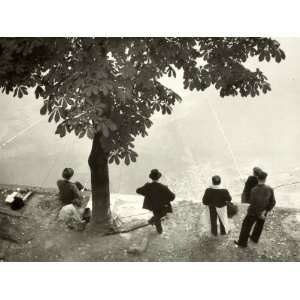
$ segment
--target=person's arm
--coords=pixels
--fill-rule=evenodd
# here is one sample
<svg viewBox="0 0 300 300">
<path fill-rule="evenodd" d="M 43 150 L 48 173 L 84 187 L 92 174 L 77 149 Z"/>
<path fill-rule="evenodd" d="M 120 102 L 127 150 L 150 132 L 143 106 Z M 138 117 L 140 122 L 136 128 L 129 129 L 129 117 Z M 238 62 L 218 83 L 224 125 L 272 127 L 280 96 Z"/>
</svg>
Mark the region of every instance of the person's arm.
<svg viewBox="0 0 300 300">
<path fill-rule="evenodd" d="M 232 198 L 228 190 L 226 190 L 225 202 L 231 202 Z"/>
<path fill-rule="evenodd" d="M 72 184 L 72 189 L 74 196 L 75 199 L 83 200 L 83 198 L 82 194 L 79 190 L 75 184 Z"/>
<path fill-rule="evenodd" d="M 255 206 L 255 191 L 253 189 L 250 191 L 250 195 L 249 202 L 250 206 Z"/>
<path fill-rule="evenodd" d="M 137 193 L 141 195 L 146 196 L 147 191 L 149 183 L 146 183 L 145 185 L 137 189 L 136 192 Z"/>
<path fill-rule="evenodd" d="M 272 210 L 276 203 L 276 202 L 273 189 L 271 189 L 271 195 L 268 206 L 267 205 L 266 211 L 268 212 Z"/>
<path fill-rule="evenodd" d="M 245 182 L 244 188 L 244 192 L 248 191 L 249 190 L 249 186 L 251 179 L 250 175 Z"/>
<path fill-rule="evenodd" d="M 206 189 L 202 199 L 202 203 L 205 205 L 209 205 L 208 190 Z"/>
<path fill-rule="evenodd" d="M 57 180 L 57 183 L 56 181 L 58 189 L 58 190 L 60 194 L 61 188 L 62 184 L 61 186 L 61 180 Z"/>
<path fill-rule="evenodd" d="M 170 202 L 174 200 L 175 199 L 175 195 L 166 185 L 167 196 L 168 194 L 168 199 Z"/>
</svg>

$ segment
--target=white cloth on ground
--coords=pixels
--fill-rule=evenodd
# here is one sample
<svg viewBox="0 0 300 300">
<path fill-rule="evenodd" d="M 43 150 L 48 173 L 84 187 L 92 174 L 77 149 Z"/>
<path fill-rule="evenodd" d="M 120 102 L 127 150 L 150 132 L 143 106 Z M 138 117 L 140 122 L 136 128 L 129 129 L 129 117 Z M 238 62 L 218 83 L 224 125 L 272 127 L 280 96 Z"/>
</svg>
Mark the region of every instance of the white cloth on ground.
<svg viewBox="0 0 300 300">
<path fill-rule="evenodd" d="M 81 216 L 83 212 L 83 208 L 78 208 L 73 205 L 73 204 L 70 204 L 63 206 L 59 212 L 58 218 L 60 221 L 64 221 L 67 224 L 74 223 L 72 222 L 78 223 L 82 223 L 82 221 Z"/>
<path fill-rule="evenodd" d="M 14 192 L 8 195 L 7 196 L 5 200 L 6 203 L 11 203 L 13 202 L 15 197 L 17 196 L 21 197 L 22 196 L 18 193 L 20 192 Z"/>
</svg>

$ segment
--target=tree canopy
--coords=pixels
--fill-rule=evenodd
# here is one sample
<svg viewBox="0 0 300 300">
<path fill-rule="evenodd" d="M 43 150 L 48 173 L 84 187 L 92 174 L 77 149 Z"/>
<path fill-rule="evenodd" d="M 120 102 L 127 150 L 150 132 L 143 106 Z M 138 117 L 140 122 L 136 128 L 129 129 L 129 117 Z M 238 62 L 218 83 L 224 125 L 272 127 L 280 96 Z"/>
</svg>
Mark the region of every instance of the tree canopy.
<svg viewBox="0 0 300 300">
<path fill-rule="evenodd" d="M 221 97 L 238 95 L 245 97 L 250 95 L 253 97 L 271 90 L 270 84 L 261 69 L 249 70 L 244 63 L 251 57 L 258 57 L 259 62 L 275 60 L 278 64 L 286 56 L 277 41 L 270 38 L 184 38 L 165 38 L 0 38 L 0 87 L 2 91 L 20 98 L 28 94 L 28 89 L 33 89 L 37 99 L 42 99 L 43 103 L 39 113 L 48 116 L 49 122 L 53 121 L 57 123 L 56 133 L 62 137 L 73 131 L 80 139 L 87 135 L 92 140 L 97 132 L 103 147 L 108 156 L 110 164 L 115 161 L 118 165 L 122 158 L 126 164 L 136 161 L 137 153 L 133 150 L 135 137 L 139 135 L 145 136 L 152 123 L 150 118 L 156 110 L 164 114 L 171 114 L 174 104 L 181 101 L 181 97 L 159 81 L 164 76 L 175 77 L 178 70 L 183 70 L 183 85 L 185 89 L 203 91 L 213 85 L 218 91 Z"/>
</svg>

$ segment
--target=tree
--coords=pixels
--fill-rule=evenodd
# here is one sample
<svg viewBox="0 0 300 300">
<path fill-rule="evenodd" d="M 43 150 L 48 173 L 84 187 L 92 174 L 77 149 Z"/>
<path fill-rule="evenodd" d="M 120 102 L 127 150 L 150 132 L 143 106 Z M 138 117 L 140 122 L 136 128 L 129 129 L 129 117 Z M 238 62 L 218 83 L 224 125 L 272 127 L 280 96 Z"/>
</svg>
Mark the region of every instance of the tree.
<svg viewBox="0 0 300 300">
<path fill-rule="evenodd" d="M 172 38 L 0 38 L 0 87 L 2 91 L 20 98 L 28 94 L 28 89 L 33 89 L 36 97 L 43 101 L 40 113 L 48 116 L 49 122 L 53 121 L 58 123 L 56 132 L 61 138 L 72 131 L 80 138 L 86 136 L 93 140 L 92 147 L 88 162 L 90 167 L 93 205 L 92 219 L 94 224 L 105 225 L 110 224 L 110 208 L 108 163 L 119 164 L 121 159 L 127 164 L 136 161 L 138 154 L 133 150 L 135 137 L 139 135 L 145 137 L 152 124 L 151 117 L 155 111 L 170 115 L 174 104 L 181 101 L 181 97 L 159 81 L 164 76 L 175 77 L 178 70 L 183 70 L 183 84 L 185 89 L 203 91 L 212 85 L 218 90 L 221 97 L 239 95 L 246 97 L 250 95 L 254 97 L 272 90 L 266 77 L 258 68 L 254 71 L 247 68 L 244 63 L 251 57 L 258 57 L 259 61 L 273 61 L 279 62 L 286 57 L 278 42 L 269 38 Z"/>
</svg>

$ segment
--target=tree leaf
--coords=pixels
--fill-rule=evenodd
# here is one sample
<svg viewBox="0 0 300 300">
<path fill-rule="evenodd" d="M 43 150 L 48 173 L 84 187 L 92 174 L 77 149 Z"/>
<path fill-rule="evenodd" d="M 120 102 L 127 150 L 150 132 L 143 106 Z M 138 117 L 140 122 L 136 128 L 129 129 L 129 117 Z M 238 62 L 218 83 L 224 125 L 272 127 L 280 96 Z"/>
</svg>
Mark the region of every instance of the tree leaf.
<svg viewBox="0 0 300 300">
<path fill-rule="evenodd" d="M 75 104 L 74 103 L 70 98 L 67 97 L 63 100 L 65 100 L 67 104 L 71 106 Z"/>
<path fill-rule="evenodd" d="M 58 111 L 56 109 L 54 119 L 56 123 L 59 122 L 60 116 Z"/>
<path fill-rule="evenodd" d="M 93 127 L 89 127 L 87 130 L 87 136 L 91 139 L 93 139 L 95 135 L 95 131 Z"/>
<path fill-rule="evenodd" d="M 59 137 L 64 137 L 66 134 L 66 129 L 65 124 L 59 124 L 57 127 L 56 132 L 55 130 L 55 134 L 59 134 L 61 136 Z"/>
<path fill-rule="evenodd" d="M 43 88 L 41 86 L 37 86 L 35 90 L 35 96 L 37 100 L 40 96 L 43 96 L 44 92 Z"/>
<path fill-rule="evenodd" d="M 19 87 L 18 92 L 18 97 L 21 98 L 23 97 L 23 94 L 21 89 Z"/>
<path fill-rule="evenodd" d="M 77 125 L 74 127 L 74 132 L 77 137 L 80 133 L 81 131 L 81 126 Z"/>
<path fill-rule="evenodd" d="M 84 129 L 79 133 L 78 137 L 81 138 L 83 138 L 85 135 L 87 131 Z"/>
<path fill-rule="evenodd" d="M 138 156 L 136 152 L 132 151 L 130 153 L 130 157 L 132 162 L 136 162 L 136 160 L 137 156 Z"/>
<path fill-rule="evenodd" d="M 172 112 L 172 108 L 168 106 L 166 106 L 166 110 L 168 114 L 171 114 Z"/>
<path fill-rule="evenodd" d="M 275 54 L 275 61 L 278 63 L 280 63 L 281 59 L 281 55 L 280 51 L 277 51 Z"/>
<path fill-rule="evenodd" d="M 105 123 L 106 123 L 107 127 L 112 131 L 116 131 L 117 130 L 117 126 L 111 119 L 107 119 Z"/>
<path fill-rule="evenodd" d="M 263 61 L 264 59 L 264 52 L 262 52 L 259 56 L 259 61 Z"/>
<path fill-rule="evenodd" d="M 113 155 L 109 158 L 108 162 L 111 164 L 115 161 L 115 156 Z"/>
<path fill-rule="evenodd" d="M 26 87 L 25 86 L 21 86 L 22 92 L 23 94 L 28 95 L 28 92 Z"/>
<path fill-rule="evenodd" d="M 64 137 L 66 134 L 66 129 L 65 125 L 61 125 L 60 136 L 60 137 Z"/>
<path fill-rule="evenodd" d="M 107 126 L 106 127 L 105 123 L 102 123 L 102 128 L 101 129 L 104 136 L 104 137 L 108 138 L 109 136 L 109 130 Z"/>
<path fill-rule="evenodd" d="M 43 115 L 45 115 L 47 112 L 47 103 L 45 103 L 40 110 L 40 114 Z"/>
<path fill-rule="evenodd" d="M 283 50 L 281 49 L 279 49 L 279 50 L 281 54 L 282 59 L 284 60 L 286 57 L 286 56 Z"/>
<path fill-rule="evenodd" d="M 126 154 L 125 159 L 125 164 L 128 165 L 130 164 L 130 159 L 128 154 Z"/>
<path fill-rule="evenodd" d="M 51 122 L 53 119 L 55 112 L 54 114 L 54 110 L 53 113 L 52 111 L 48 119 L 48 122 Z"/>
</svg>

